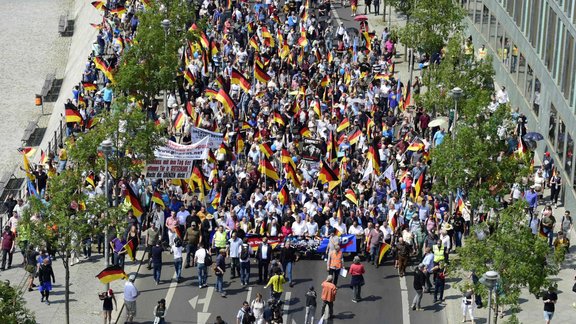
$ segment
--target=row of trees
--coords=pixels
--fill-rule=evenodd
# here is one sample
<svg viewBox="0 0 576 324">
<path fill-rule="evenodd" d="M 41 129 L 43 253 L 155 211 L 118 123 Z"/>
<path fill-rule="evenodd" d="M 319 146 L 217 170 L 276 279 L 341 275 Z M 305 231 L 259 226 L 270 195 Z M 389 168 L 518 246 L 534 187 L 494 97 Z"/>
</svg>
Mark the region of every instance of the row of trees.
<svg viewBox="0 0 576 324">
<path fill-rule="evenodd" d="M 85 177 L 92 171 L 95 175 L 105 172 L 112 187 L 117 179 L 134 173 L 139 174 L 147 161 L 153 158 L 155 150 L 164 140 L 160 130 L 143 110 L 143 102 L 154 98 L 163 90 L 173 88 L 173 82 L 181 66 L 179 51 L 189 41 L 198 37 L 195 31 L 189 29 L 195 18 L 195 9 L 189 2 L 177 0 L 152 1 L 145 12 L 138 12 L 140 24 L 130 47 L 123 53 L 115 75 L 116 82 L 113 86 L 116 99 L 112 106 L 111 113 L 103 112 L 97 116 L 97 126 L 67 144 L 72 167 L 50 179 L 47 191 L 48 200 L 42 200 L 38 197 L 29 197 L 30 208 L 21 222 L 31 233 L 29 245 L 48 247 L 61 258 L 65 271 L 65 296 L 66 324 L 70 321 L 69 259 L 72 252 L 77 249 L 83 239 L 96 236 L 109 228 L 112 233 L 123 230 L 126 225 L 123 206 L 112 193 L 92 199 L 87 197 Z M 114 148 L 109 160 L 109 169 L 104 171 L 105 159 L 98 146 L 105 140 L 112 141 Z M 168 29 L 161 24 L 164 19 L 171 21 Z"/>
<path fill-rule="evenodd" d="M 527 221 L 525 201 L 519 201 L 502 209 L 502 200 L 510 191 L 511 184 L 530 174 L 530 154 L 521 155 L 505 153 L 510 151 L 506 141 L 513 135 L 514 122 L 509 105 L 501 105 L 493 114 L 487 111 L 493 92 L 493 82 L 494 72 L 491 59 L 476 62 L 463 54 L 465 11 L 453 0 L 394 0 L 393 5 L 407 17 L 407 25 L 398 31 L 399 39 L 402 44 L 423 54 L 443 53 L 442 64 L 430 66 L 423 74 L 423 83 L 427 91 L 415 98 L 417 105 L 445 116 L 454 115 L 454 101 L 447 90 L 457 87 L 462 88 L 464 95 L 458 102 L 457 125 L 451 131 L 456 133 L 454 138 L 447 136 L 442 144 L 431 152 L 432 162 L 430 173 L 433 179 L 432 192 L 448 195 L 464 190 L 474 210 L 495 208 L 496 215 L 487 222 L 473 225 L 463 247 L 459 251 L 459 258 L 454 262 L 457 270 L 473 271 L 480 275 L 489 270 L 496 270 L 501 276 L 498 304 L 510 305 L 513 314 L 517 313 L 521 290 L 526 287 L 532 294 L 537 294 L 551 283 L 550 277 L 558 272 L 563 256 L 550 250 L 546 241 L 532 234 Z M 477 292 L 486 295 L 487 291 L 481 284 L 476 286 Z M 502 135 L 501 129 L 506 129 L 506 135 Z M 517 319 L 514 314 L 511 320 Z"/>
</svg>

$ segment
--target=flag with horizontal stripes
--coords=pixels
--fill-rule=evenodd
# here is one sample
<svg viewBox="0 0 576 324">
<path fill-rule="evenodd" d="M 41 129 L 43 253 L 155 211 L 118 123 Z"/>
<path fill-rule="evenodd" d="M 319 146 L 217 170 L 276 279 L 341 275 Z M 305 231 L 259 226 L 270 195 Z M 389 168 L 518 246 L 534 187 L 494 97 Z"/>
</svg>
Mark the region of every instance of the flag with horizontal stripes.
<svg viewBox="0 0 576 324">
<path fill-rule="evenodd" d="M 47 163 L 47 156 L 45 152 L 46 151 L 41 150 L 41 154 L 39 164 L 43 165 Z"/>
<path fill-rule="evenodd" d="M 142 215 L 144 211 L 141 205 L 139 198 L 133 191 L 130 185 L 126 185 L 126 193 L 125 200 L 126 204 L 130 205 L 132 209 L 133 213 L 135 217 L 140 218 Z"/>
<path fill-rule="evenodd" d="M 287 179 L 291 180 L 294 186 L 300 189 L 302 185 L 300 179 L 297 174 L 296 172 L 296 168 L 293 161 L 291 160 L 290 162 L 285 164 L 284 167 L 286 174 Z"/>
<path fill-rule="evenodd" d="M 351 188 L 350 190 L 349 188 L 345 190 L 345 197 L 353 203 L 358 206 L 358 201 L 355 193 Z"/>
<path fill-rule="evenodd" d="M 355 131 L 349 135 L 349 138 L 348 138 L 350 145 L 353 145 L 359 142 L 360 138 L 362 134 L 362 132 L 360 129 L 356 129 L 356 131 Z"/>
<path fill-rule="evenodd" d="M 348 117 L 347 117 L 343 119 L 339 125 L 336 130 L 337 132 L 341 132 L 350 126 L 350 123 Z"/>
<path fill-rule="evenodd" d="M 385 243 L 382 243 L 379 250 L 378 263 L 379 264 L 380 264 L 383 258 L 386 253 L 390 248 L 390 244 L 383 242 Z"/>
<path fill-rule="evenodd" d="M 95 277 L 99 279 L 103 284 L 107 284 L 114 281 L 122 279 L 127 279 L 128 277 L 127 275 L 121 267 L 117 265 L 112 265 L 107 267 L 103 270 L 97 275 Z"/>
<path fill-rule="evenodd" d="M 112 14 L 115 14 L 119 16 L 119 17 L 123 15 L 126 11 L 126 8 L 123 6 L 117 6 L 116 8 L 112 9 L 111 8 L 109 12 Z"/>
<path fill-rule="evenodd" d="M 267 158 L 264 158 L 260 160 L 259 167 L 259 171 L 267 177 L 277 181 L 280 179 L 276 170 Z"/>
<path fill-rule="evenodd" d="M 254 66 L 254 78 L 260 82 L 261 83 L 266 85 L 271 79 L 271 77 L 260 67 L 256 64 Z"/>
<path fill-rule="evenodd" d="M 300 130 L 299 132 L 302 137 L 310 137 L 312 136 L 311 132 L 307 126 L 303 126 Z"/>
<path fill-rule="evenodd" d="M 95 188 L 95 178 L 94 173 L 90 173 L 86 178 L 86 183 L 87 183 L 91 186 L 93 187 L 91 188 Z"/>
<path fill-rule="evenodd" d="M 79 111 L 75 109 L 70 108 L 66 108 L 65 111 L 66 124 L 67 123 L 82 123 L 82 117 Z"/>
<path fill-rule="evenodd" d="M 245 145 L 244 139 L 241 133 L 238 133 L 236 139 L 236 152 L 238 153 L 242 153 L 244 149 Z"/>
<path fill-rule="evenodd" d="M 95 57 L 94 60 L 95 65 L 97 69 L 101 70 L 104 75 L 111 81 L 114 82 L 114 78 L 113 76 L 111 67 L 101 58 L 99 57 Z"/>
<path fill-rule="evenodd" d="M 337 181 L 340 179 L 339 178 L 336 174 L 329 166 L 325 161 L 322 161 L 322 165 L 320 170 L 318 174 L 318 178 L 321 183 L 325 184 L 331 181 Z"/>
<path fill-rule="evenodd" d="M 218 207 L 220 204 L 221 196 L 220 192 L 217 192 L 212 201 L 211 204 L 214 208 L 218 208 Z"/>
<path fill-rule="evenodd" d="M 36 151 L 36 149 L 31 147 L 20 147 L 22 148 L 18 148 L 18 152 L 22 154 L 27 156 L 29 158 L 33 157 Z"/>
<path fill-rule="evenodd" d="M 222 104 L 226 113 L 230 115 L 234 120 L 235 116 L 235 109 L 236 107 L 234 102 L 230 97 L 226 91 L 223 90 L 225 89 L 220 89 L 217 94 L 215 98 Z"/>
<path fill-rule="evenodd" d="M 282 187 L 282 188 L 278 194 L 278 199 L 281 205 L 284 206 L 290 203 L 290 197 L 289 192 L 286 186 L 286 184 L 285 183 Z"/>
<path fill-rule="evenodd" d="M 160 193 L 161 192 L 155 191 L 154 192 L 151 199 L 155 204 L 161 206 L 163 210 L 164 208 L 165 210 L 165 204 Z"/>
<path fill-rule="evenodd" d="M 97 9 L 103 11 L 107 9 L 105 5 L 104 1 L 95 1 L 91 2 L 91 5 Z"/>
<path fill-rule="evenodd" d="M 251 85 L 249 81 L 245 78 L 243 74 L 234 68 L 233 67 L 231 74 L 231 83 L 234 84 L 238 85 L 244 92 L 248 93 L 251 89 Z"/>
<path fill-rule="evenodd" d="M 270 147 L 267 143 L 263 143 L 259 145 L 259 147 L 262 153 L 268 158 L 270 158 L 274 153 Z"/>
<path fill-rule="evenodd" d="M 274 122 L 275 122 L 280 125 L 285 126 L 286 124 L 283 117 L 282 116 L 279 112 L 274 112 L 273 117 Z"/>
<path fill-rule="evenodd" d="M 135 244 L 134 240 L 130 239 L 132 240 L 128 240 L 128 241 L 124 246 L 125 251 L 126 249 L 126 254 L 130 257 L 131 261 L 135 261 L 136 251 L 137 246 Z"/>
<path fill-rule="evenodd" d="M 82 83 L 82 87 L 83 87 L 85 91 L 94 91 L 98 90 L 98 88 L 96 84 L 88 82 L 84 82 L 86 83 Z"/>
</svg>

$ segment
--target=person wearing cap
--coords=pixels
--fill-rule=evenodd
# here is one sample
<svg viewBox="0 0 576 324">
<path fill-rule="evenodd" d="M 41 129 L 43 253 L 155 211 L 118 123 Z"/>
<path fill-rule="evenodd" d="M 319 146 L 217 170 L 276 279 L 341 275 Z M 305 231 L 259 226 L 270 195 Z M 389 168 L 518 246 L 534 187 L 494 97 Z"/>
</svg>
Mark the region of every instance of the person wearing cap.
<svg viewBox="0 0 576 324">
<path fill-rule="evenodd" d="M 136 274 L 130 274 L 128 280 L 125 284 L 124 289 L 124 301 L 126 308 L 127 315 L 126 319 L 126 323 L 132 324 L 133 320 L 137 313 L 136 302 L 137 297 L 139 296 L 139 290 L 135 287 L 134 282 L 136 278 Z"/>
<path fill-rule="evenodd" d="M 333 282 L 333 275 L 328 275 L 326 279 L 322 284 L 322 290 L 321 297 L 323 304 L 321 314 L 326 315 L 326 306 L 328 306 L 328 316 L 323 319 L 328 320 L 333 318 L 333 304 L 336 298 L 338 288 L 336 286 Z"/>
</svg>

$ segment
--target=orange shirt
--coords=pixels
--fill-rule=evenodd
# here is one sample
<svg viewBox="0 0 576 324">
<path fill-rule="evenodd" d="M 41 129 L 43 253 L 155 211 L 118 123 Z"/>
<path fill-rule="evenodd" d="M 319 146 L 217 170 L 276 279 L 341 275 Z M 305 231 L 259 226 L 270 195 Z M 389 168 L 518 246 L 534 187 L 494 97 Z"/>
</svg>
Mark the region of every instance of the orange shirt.
<svg viewBox="0 0 576 324">
<path fill-rule="evenodd" d="M 330 282 L 324 281 L 322 284 L 322 290 L 321 299 L 324 301 L 331 302 L 335 301 L 337 289 L 335 285 L 334 284 Z"/>
</svg>

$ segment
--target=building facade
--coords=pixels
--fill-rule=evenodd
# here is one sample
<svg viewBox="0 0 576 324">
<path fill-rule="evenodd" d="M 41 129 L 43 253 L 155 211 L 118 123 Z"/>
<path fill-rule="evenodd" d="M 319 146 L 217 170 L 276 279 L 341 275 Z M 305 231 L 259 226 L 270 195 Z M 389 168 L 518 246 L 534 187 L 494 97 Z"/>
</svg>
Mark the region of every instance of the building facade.
<svg viewBox="0 0 576 324">
<path fill-rule="evenodd" d="M 492 55 L 496 74 L 496 82 L 507 89 L 514 110 L 516 108 L 528 118 L 528 131 L 537 131 L 546 138 L 538 143 L 537 153 L 540 158 L 548 151 L 554 159 L 555 165 L 563 178 L 561 200 L 567 208 L 572 209 L 576 206 L 575 158 L 574 154 L 576 133 L 576 42 L 576 0 L 461 0 L 462 5 L 468 13 L 468 33 L 472 36 L 476 56 L 483 44 L 487 53 Z"/>
</svg>

